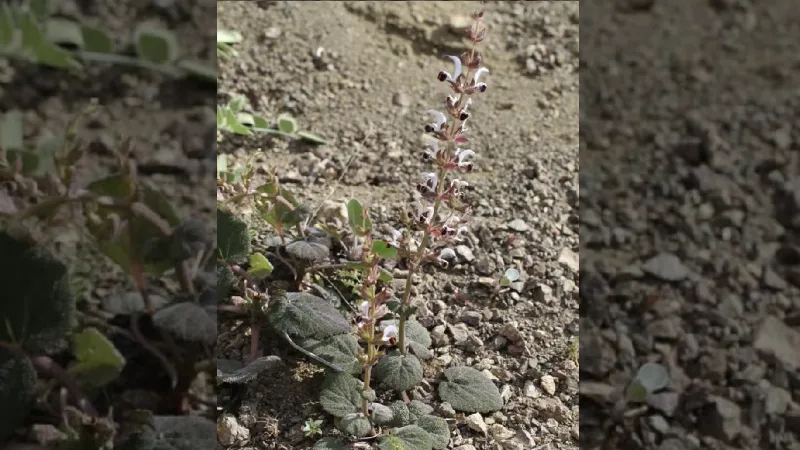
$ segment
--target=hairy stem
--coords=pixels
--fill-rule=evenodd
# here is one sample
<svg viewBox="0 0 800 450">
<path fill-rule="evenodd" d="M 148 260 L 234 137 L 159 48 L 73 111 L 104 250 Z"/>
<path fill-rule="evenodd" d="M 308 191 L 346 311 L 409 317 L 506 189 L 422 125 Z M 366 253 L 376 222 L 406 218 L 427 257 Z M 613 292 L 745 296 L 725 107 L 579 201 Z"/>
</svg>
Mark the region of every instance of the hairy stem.
<svg viewBox="0 0 800 450">
<path fill-rule="evenodd" d="M 365 300 L 369 301 L 369 315 L 367 325 L 368 326 L 367 333 L 367 358 L 364 370 L 363 391 L 368 392 L 370 388 L 372 368 L 376 350 L 374 345 L 375 337 L 375 316 L 376 312 L 375 291 L 374 286 L 371 286 L 369 290 L 369 298 Z M 362 399 L 362 411 L 365 416 L 369 417 L 369 403 L 365 395 Z"/>
<path fill-rule="evenodd" d="M 258 356 L 259 349 L 259 345 L 261 326 L 259 323 L 255 322 L 251 324 L 251 336 L 250 351 L 248 359 L 248 364 L 252 363 Z"/>
</svg>

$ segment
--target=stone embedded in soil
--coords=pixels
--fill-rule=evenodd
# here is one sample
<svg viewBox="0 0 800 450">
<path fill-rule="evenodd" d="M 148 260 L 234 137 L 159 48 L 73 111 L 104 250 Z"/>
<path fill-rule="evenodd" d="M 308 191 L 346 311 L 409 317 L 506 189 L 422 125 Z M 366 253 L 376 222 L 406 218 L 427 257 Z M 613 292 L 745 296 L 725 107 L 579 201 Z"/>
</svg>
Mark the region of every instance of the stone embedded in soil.
<svg viewBox="0 0 800 450">
<path fill-rule="evenodd" d="M 231 415 L 228 414 L 221 416 L 217 423 L 217 436 L 220 443 L 225 446 L 230 446 L 246 442 L 250 439 L 250 430 L 238 423 L 237 419 Z"/>
<path fill-rule="evenodd" d="M 510 323 L 507 323 L 502 325 L 498 333 L 512 342 L 517 342 L 522 340 L 522 335 L 515 325 Z"/>
<path fill-rule="evenodd" d="M 699 423 L 702 430 L 705 434 L 715 437 L 729 443 L 733 442 L 742 430 L 741 415 L 741 410 L 737 404 L 725 398 L 715 396 L 710 399 L 711 403 L 706 414 L 700 419 Z"/>
<path fill-rule="evenodd" d="M 493 424 L 489 426 L 489 432 L 493 438 L 499 441 L 505 441 L 514 437 L 516 434 L 515 432 L 500 424 Z"/>
<path fill-rule="evenodd" d="M 465 418 L 465 422 L 468 427 L 473 430 L 481 433 L 485 435 L 488 433 L 488 427 L 480 413 L 475 413 L 470 415 Z"/>
<path fill-rule="evenodd" d="M 568 248 L 562 248 L 559 254 L 558 258 L 558 262 L 566 267 L 574 273 L 578 273 L 579 269 L 579 255 L 575 252 Z"/>
<path fill-rule="evenodd" d="M 784 365 L 790 370 L 795 370 L 800 367 L 800 337 L 800 333 L 789 327 L 782 321 L 772 316 L 768 316 L 760 325 L 756 331 L 753 346 L 757 350 L 774 358 Z"/>
<path fill-rule="evenodd" d="M 522 219 L 516 219 L 508 223 L 507 227 L 512 230 L 514 231 L 521 232 L 525 232 L 529 230 L 529 225 Z"/>
<path fill-rule="evenodd" d="M 648 395 L 647 400 L 648 405 L 655 410 L 669 417 L 673 417 L 679 405 L 680 395 L 676 392 L 662 392 Z"/>
<path fill-rule="evenodd" d="M 455 250 L 456 254 L 464 261 L 468 262 L 472 262 L 475 258 L 475 257 L 472 251 L 468 246 L 464 245 L 458 245 Z"/>
<path fill-rule="evenodd" d="M 465 311 L 461 316 L 461 321 L 465 323 L 470 326 L 476 327 L 480 325 L 483 316 L 480 312 L 476 311 Z"/>
<path fill-rule="evenodd" d="M 669 253 L 662 253 L 653 257 L 646 261 L 642 267 L 643 271 L 648 274 L 664 281 L 673 282 L 681 281 L 685 279 L 689 276 L 690 271 L 681 261 L 676 255 Z"/>
<path fill-rule="evenodd" d="M 540 380 L 540 384 L 543 390 L 551 396 L 555 394 L 556 390 L 556 385 L 555 378 L 550 375 L 543 375 Z"/>
</svg>

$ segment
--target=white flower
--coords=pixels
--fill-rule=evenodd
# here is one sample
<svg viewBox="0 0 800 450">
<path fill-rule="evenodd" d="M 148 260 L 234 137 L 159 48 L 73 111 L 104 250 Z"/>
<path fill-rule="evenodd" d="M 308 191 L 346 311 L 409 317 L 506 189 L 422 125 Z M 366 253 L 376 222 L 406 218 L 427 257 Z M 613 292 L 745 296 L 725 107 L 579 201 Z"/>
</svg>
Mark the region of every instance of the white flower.
<svg viewBox="0 0 800 450">
<path fill-rule="evenodd" d="M 426 127 L 426 130 L 429 129 L 434 132 L 440 132 L 445 124 L 447 120 L 445 114 L 439 111 L 431 109 L 427 111 L 428 114 L 434 117 L 434 122 Z"/>
<path fill-rule="evenodd" d="M 432 219 L 433 213 L 433 206 L 424 206 L 421 202 L 417 201 L 412 204 L 414 209 L 411 214 L 412 214 L 412 218 L 418 222 L 426 223 L 430 223 Z"/>
<path fill-rule="evenodd" d="M 383 331 L 382 342 L 391 342 L 397 339 L 399 335 L 399 329 L 394 325 L 388 325 Z"/>
<path fill-rule="evenodd" d="M 468 186 L 469 186 L 468 182 L 461 180 L 457 179 L 453 179 L 450 183 L 451 189 L 455 195 L 460 195 L 462 189 Z"/>
<path fill-rule="evenodd" d="M 425 151 L 425 157 L 431 159 L 435 159 L 438 152 L 439 151 L 438 140 L 434 139 L 430 139 L 429 144 L 428 142 L 428 147 Z"/>
<path fill-rule="evenodd" d="M 391 238 L 387 243 L 391 246 L 396 248 L 401 246 L 400 245 L 399 241 L 403 235 L 403 229 L 398 230 L 393 228 L 391 231 L 391 235 L 393 236 Z"/>
<path fill-rule="evenodd" d="M 462 67 L 462 63 L 459 57 L 455 56 L 448 55 L 447 57 L 453 61 L 454 65 L 454 70 L 452 74 L 445 71 L 441 71 L 438 76 L 438 79 L 443 82 L 447 81 L 451 83 L 455 83 L 456 79 L 461 75 Z"/>
<path fill-rule="evenodd" d="M 369 317 L 369 313 L 370 305 L 368 301 L 363 301 L 365 302 L 362 302 L 359 309 L 360 309 L 361 316 L 366 318 Z"/>
<path fill-rule="evenodd" d="M 479 82 L 479 78 L 484 72 L 488 72 L 488 68 L 482 67 L 475 72 L 472 83 L 475 88 L 480 92 L 484 92 L 487 88 L 487 84 L 483 82 Z"/>
<path fill-rule="evenodd" d="M 439 179 L 437 174 L 432 172 L 422 173 L 423 182 L 422 183 L 425 187 L 431 191 L 435 191 L 437 187 Z"/>
<path fill-rule="evenodd" d="M 468 231 L 468 229 L 466 226 L 462 226 L 457 229 L 454 239 L 459 242 L 463 241 L 463 237 L 460 236 Z"/>
<path fill-rule="evenodd" d="M 459 224 L 461 221 L 460 217 L 454 215 L 449 217 L 445 220 L 444 225 L 445 227 L 449 227 L 451 228 Z"/>
<path fill-rule="evenodd" d="M 445 248 L 439 252 L 439 255 L 437 256 L 437 260 L 442 267 L 446 268 L 450 265 L 448 260 L 456 258 L 456 254 L 453 250 L 449 248 Z"/>
</svg>

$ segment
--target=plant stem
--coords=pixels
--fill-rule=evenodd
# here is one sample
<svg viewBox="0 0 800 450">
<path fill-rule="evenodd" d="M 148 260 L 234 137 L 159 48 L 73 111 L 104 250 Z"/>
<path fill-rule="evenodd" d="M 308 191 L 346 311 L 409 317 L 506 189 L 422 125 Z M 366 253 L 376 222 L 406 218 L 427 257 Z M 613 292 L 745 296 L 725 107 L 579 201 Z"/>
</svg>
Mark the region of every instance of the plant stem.
<svg viewBox="0 0 800 450">
<path fill-rule="evenodd" d="M 375 337 L 375 317 L 376 312 L 375 297 L 375 291 L 374 286 L 371 286 L 369 290 L 369 297 L 367 300 L 369 304 L 368 333 L 367 352 L 367 361 L 364 370 L 363 392 L 367 393 L 370 389 L 371 377 L 373 359 L 375 356 L 375 347 L 374 343 Z M 365 416 L 369 417 L 369 403 L 365 395 L 362 399 L 362 411 Z"/>
<path fill-rule="evenodd" d="M 248 364 L 252 363 L 257 357 L 259 350 L 259 345 L 261 326 L 258 322 L 252 322 L 251 325 L 251 340 L 250 351 L 248 359 Z"/>
</svg>

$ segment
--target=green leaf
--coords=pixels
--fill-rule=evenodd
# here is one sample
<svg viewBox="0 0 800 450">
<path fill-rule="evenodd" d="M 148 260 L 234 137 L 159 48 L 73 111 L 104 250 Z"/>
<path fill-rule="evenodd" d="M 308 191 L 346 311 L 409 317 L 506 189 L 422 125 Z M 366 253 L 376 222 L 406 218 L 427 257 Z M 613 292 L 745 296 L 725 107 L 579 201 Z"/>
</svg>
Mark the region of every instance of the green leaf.
<svg viewBox="0 0 800 450">
<path fill-rule="evenodd" d="M 52 257 L 47 251 L 30 242 L 15 238 L 0 230 L 0 283 L 5 301 L 0 302 L 0 341 L 19 344 L 28 353 L 54 353 L 66 347 L 75 309 L 66 266 Z"/>
<path fill-rule="evenodd" d="M 446 449 L 450 441 L 450 430 L 446 421 L 442 418 L 430 415 L 426 415 L 419 418 L 417 425 L 428 433 L 432 442 L 432 446 L 434 450 L 441 450 Z"/>
<path fill-rule="evenodd" d="M 371 230 L 372 226 L 369 218 L 362 206 L 357 200 L 354 199 L 349 201 L 347 205 L 348 219 L 351 228 L 356 234 L 363 235 L 367 234 Z"/>
<path fill-rule="evenodd" d="M 249 256 L 249 262 L 250 268 L 248 271 L 251 277 L 258 281 L 262 280 L 271 274 L 273 270 L 273 266 L 263 254 L 259 253 L 254 253 Z"/>
<path fill-rule="evenodd" d="M 189 60 L 180 60 L 177 64 L 178 67 L 194 77 L 208 82 L 212 81 L 216 82 L 217 74 L 216 66 L 214 67 L 205 62 Z"/>
<path fill-rule="evenodd" d="M 31 176 L 39 171 L 40 162 L 38 156 L 32 152 L 24 150 L 10 150 L 6 152 L 6 158 L 10 166 L 16 166 L 17 161 L 21 161 L 20 168 L 21 173 L 26 176 Z"/>
<path fill-rule="evenodd" d="M 376 254 L 381 258 L 386 259 L 394 259 L 397 255 L 397 249 L 389 245 L 386 241 L 380 240 L 376 240 L 373 244 L 372 251 Z"/>
<path fill-rule="evenodd" d="M 296 136 L 303 140 L 314 144 L 321 145 L 326 145 L 328 142 L 321 137 L 311 133 L 303 131 L 296 132 Z"/>
<path fill-rule="evenodd" d="M 269 124 L 267 120 L 264 117 L 256 115 L 253 115 L 253 119 L 254 127 L 264 129 L 269 128 Z"/>
<path fill-rule="evenodd" d="M 278 118 L 278 129 L 285 133 L 291 134 L 296 132 L 298 127 L 296 120 L 292 117 L 283 115 Z"/>
<path fill-rule="evenodd" d="M 36 16 L 40 18 L 44 18 L 48 17 L 53 14 L 57 11 L 61 0 L 27 0 L 27 5 L 30 9 Z"/>
<path fill-rule="evenodd" d="M 24 13 L 17 17 L 17 24 L 22 34 L 22 46 L 26 49 L 35 49 L 41 46 L 44 39 L 44 35 L 35 18 L 35 17 L 30 14 Z"/>
<path fill-rule="evenodd" d="M 430 406 L 418 400 L 412 400 L 408 405 L 409 411 L 412 416 L 412 420 L 416 421 L 419 418 L 428 415 L 432 413 L 434 409 Z"/>
<path fill-rule="evenodd" d="M 239 361 L 231 360 L 217 359 L 217 383 L 245 384 L 255 379 L 260 373 L 273 370 L 282 366 L 282 363 L 279 357 L 272 355 L 263 357 L 256 359 L 246 366 Z"/>
<path fill-rule="evenodd" d="M 63 69 L 79 69 L 83 66 L 72 57 L 71 53 L 55 45 L 48 42 L 42 42 L 33 48 L 34 56 L 36 63 Z"/>
<path fill-rule="evenodd" d="M 152 427 L 143 427 L 142 432 L 138 437 L 139 444 L 136 450 L 192 450 L 217 448 L 217 432 L 215 423 L 205 418 L 197 416 L 186 415 L 184 416 L 154 416 Z"/>
<path fill-rule="evenodd" d="M 144 300 L 140 292 L 134 291 L 131 291 L 105 297 L 101 300 L 103 311 L 116 315 L 130 315 L 136 313 L 143 312 L 145 308 Z M 167 299 L 159 295 L 149 294 L 149 300 L 154 309 L 159 309 L 168 303 Z"/>
<path fill-rule="evenodd" d="M 81 31 L 83 42 L 83 50 L 89 52 L 107 54 L 113 54 L 115 51 L 115 44 L 113 39 L 103 29 L 83 24 L 81 26 Z"/>
<path fill-rule="evenodd" d="M 221 209 L 217 209 L 217 231 L 218 251 L 221 258 L 231 264 L 241 264 L 246 261 L 250 250 L 251 243 L 246 222 L 228 211 Z"/>
<path fill-rule="evenodd" d="M 80 25 L 76 22 L 68 19 L 60 18 L 51 18 L 42 23 L 44 39 L 52 44 L 61 45 L 68 45 L 80 49 L 84 49 L 84 40 Z"/>
<path fill-rule="evenodd" d="M 443 401 L 450 403 L 455 410 L 471 413 L 486 413 L 496 411 L 503 407 L 503 401 L 499 391 L 492 381 L 487 378 L 480 372 L 473 368 L 465 366 L 450 367 L 444 371 L 444 375 L 447 380 L 440 383 L 438 390 L 439 394 Z"/>
<path fill-rule="evenodd" d="M 396 426 L 404 426 L 410 424 L 412 420 L 410 412 L 408 407 L 402 400 L 398 400 L 393 402 L 388 405 L 392 411 L 393 417 L 394 418 L 393 425 Z"/>
<path fill-rule="evenodd" d="M 57 136 L 52 135 L 48 136 L 45 136 L 38 141 L 36 152 L 38 163 L 35 173 L 35 175 L 41 175 L 55 170 L 55 155 L 65 145 L 65 140 L 63 136 Z"/>
<path fill-rule="evenodd" d="M 507 287 L 511 285 L 511 284 L 519 279 L 519 273 L 515 268 L 510 268 L 505 271 L 503 276 L 500 281 L 500 287 Z"/>
<path fill-rule="evenodd" d="M 648 395 L 648 390 L 642 384 L 638 379 L 634 379 L 626 388 L 626 397 L 629 402 L 634 403 L 645 403 Z"/>
<path fill-rule="evenodd" d="M 383 405 L 379 403 L 371 403 L 371 416 L 372 422 L 380 426 L 393 424 L 394 420 L 394 416 L 393 411 L 390 407 Z"/>
<path fill-rule="evenodd" d="M 165 307 L 157 311 L 153 316 L 153 321 L 154 325 L 169 332 L 183 340 L 193 342 L 201 342 L 211 345 L 216 342 L 217 334 L 217 327 L 216 318 L 211 316 L 204 308 L 193 302 L 180 302 Z"/>
<path fill-rule="evenodd" d="M 350 324 L 333 305 L 321 298 L 304 292 L 290 292 L 275 299 L 274 308 L 269 316 L 271 322 L 276 329 L 292 336 L 321 339 L 335 335 L 351 332 Z"/>
<path fill-rule="evenodd" d="M 662 365 L 657 363 L 647 362 L 639 368 L 636 378 L 642 386 L 646 389 L 648 393 L 652 393 L 664 388 L 669 384 L 670 380 L 669 374 L 666 368 Z"/>
<path fill-rule="evenodd" d="M 405 334 L 406 342 L 411 352 L 418 357 L 422 359 L 429 359 L 433 354 L 428 350 L 433 343 L 426 328 L 417 321 L 413 319 L 407 319 L 405 326 Z M 395 325 L 399 330 L 399 324 L 397 320 L 392 319 L 390 320 L 381 321 L 380 325 L 382 329 L 390 325 Z"/>
<path fill-rule="evenodd" d="M 12 47 L 17 40 L 21 39 L 20 33 L 15 24 L 8 5 L 4 4 L 0 6 L 0 49 L 6 49 Z M 1 132 L 0 136 L 2 136 Z"/>
<path fill-rule="evenodd" d="M 341 368 L 347 373 L 358 374 L 362 369 L 357 357 L 360 347 L 356 338 L 351 333 L 345 333 L 332 336 L 321 340 L 311 339 L 302 340 L 298 344 L 305 349 L 336 366 Z"/>
<path fill-rule="evenodd" d="M 416 425 L 410 425 L 394 430 L 393 434 L 381 438 L 379 446 L 381 450 L 433 450 L 433 443 L 429 434 L 423 429 Z"/>
<path fill-rule="evenodd" d="M 381 358 L 375 367 L 375 373 L 376 379 L 381 387 L 399 392 L 408 390 L 414 387 L 422 381 L 423 375 L 422 367 L 419 359 L 415 356 L 410 354 L 404 355 L 398 351 L 394 351 Z"/>
<path fill-rule="evenodd" d="M 37 378 L 35 369 L 28 358 L 21 358 L 14 355 L 8 350 L 0 347 L 0 443 L 5 442 L 13 433 L 19 427 L 24 423 L 34 404 Z"/>
<path fill-rule="evenodd" d="M 217 34 L 216 38 L 218 43 L 232 44 L 241 42 L 243 38 L 242 34 L 238 32 L 229 30 L 217 30 Z"/>
<path fill-rule="evenodd" d="M 311 450 L 350 450 L 351 447 L 341 440 L 333 437 L 325 437 L 316 442 Z"/>
<path fill-rule="evenodd" d="M 23 131 L 23 117 L 21 111 L 17 110 L 11 110 L 4 114 L 0 120 L 0 146 L 2 146 L 4 150 L 24 150 Z"/>
<path fill-rule="evenodd" d="M 151 25 L 141 24 L 136 29 L 134 33 L 134 42 L 137 54 L 142 59 L 157 65 L 163 65 L 170 64 L 177 60 L 179 53 L 178 43 L 174 34 L 170 31 L 153 27 Z"/>
<path fill-rule="evenodd" d="M 216 270 L 217 282 L 216 287 L 218 304 L 224 302 L 228 297 L 235 283 L 235 276 L 232 270 L 228 264 L 221 261 L 217 261 L 216 266 Z"/>
<path fill-rule="evenodd" d="M 228 172 L 227 155 L 225 154 L 218 154 L 217 159 L 217 177 L 219 178 L 222 173 Z"/>
<path fill-rule="evenodd" d="M 95 388 L 102 388 L 117 378 L 126 364 L 126 360 L 109 339 L 95 328 L 88 328 L 73 336 L 73 350 L 78 361 L 69 368 L 69 373 Z"/>
<path fill-rule="evenodd" d="M 322 386 L 320 397 L 320 403 L 324 410 L 335 417 L 343 417 L 348 414 L 358 412 L 361 407 L 362 400 L 361 396 L 362 384 L 360 380 L 347 373 L 329 373 Z"/>
<path fill-rule="evenodd" d="M 250 128 L 254 127 L 254 119 L 252 114 L 247 113 L 243 112 L 236 113 L 236 121 L 240 124 Z"/>
<path fill-rule="evenodd" d="M 366 436 L 371 433 L 372 425 L 368 418 L 359 412 L 360 413 L 351 413 L 344 416 L 338 423 L 338 429 L 346 433 L 351 436 L 359 438 Z"/>
</svg>

